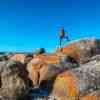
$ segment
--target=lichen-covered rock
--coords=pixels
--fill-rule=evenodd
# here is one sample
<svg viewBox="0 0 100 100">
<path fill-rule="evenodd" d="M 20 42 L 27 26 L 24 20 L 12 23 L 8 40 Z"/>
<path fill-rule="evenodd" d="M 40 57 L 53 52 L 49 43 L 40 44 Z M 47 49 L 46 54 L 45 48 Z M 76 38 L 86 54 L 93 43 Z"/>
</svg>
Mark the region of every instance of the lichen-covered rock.
<svg viewBox="0 0 100 100">
<path fill-rule="evenodd" d="M 28 74 L 26 70 L 25 71 L 25 67 L 22 63 L 13 61 L 3 61 L 5 62 L 0 62 L 0 100 L 24 100 L 24 98 L 26 95 L 29 89 L 29 81 L 27 77 L 27 73 Z"/>
<path fill-rule="evenodd" d="M 61 67 L 59 68 L 68 69 L 66 70 L 79 67 L 79 63 L 77 62 L 78 61 L 73 58 L 73 57 L 66 55 L 60 55 L 59 58 L 59 63 L 55 65 L 57 66 Z"/>
<path fill-rule="evenodd" d="M 78 62 L 72 57 L 67 55 L 61 54 L 55 54 L 51 53 L 53 54 L 47 54 L 35 55 L 31 62 L 32 64 L 35 60 L 36 59 L 40 59 L 42 63 L 52 64 L 57 66 L 58 67 L 62 68 L 62 67 L 67 69 L 74 68 L 79 66 Z M 39 62 L 38 61 L 38 63 L 39 63 Z"/>
<path fill-rule="evenodd" d="M 95 58 L 94 60 L 92 59 L 91 61 L 87 63 L 82 65 L 78 68 L 72 69 L 68 71 L 62 73 L 57 76 L 55 81 L 53 85 L 53 88 L 51 94 L 54 96 L 56 96 L 60 98 L 60 100 L 66 100 L 67 97 L 68 99 L 69 100 L 80 100 L 78 99 L 81 95 L 82 96 L 88 93 L 89 93 L 98 89 L 100 89 L 100 60 L 98 59 L 96 60 Z M 100 56 L 96 56 L 97 58 Z M 66 98 L 64 99 L 61 98 Z"/>
<path fill-rule="evenodd" d="M 13 55 L 10 59 L 10 60 L 19 61 L 22 63 L 24 63 L 25 58 L 25 54 L 17 54 Z"/>
<path fill-rule="evenodd" d="M 4 54 L 2 55 L 0 55 L 0 61 L 4 61 L 8 60 L 8 57 Z"/>
<path fill-rule="evenodd" d="M 19 54 L 15 54 L 10 57 L 9 58 L 9 59 L 14 61 L 18 61 L 24 64 L 26 64 L 32 59 L 33 55 L 31 54 L 27 54 L 29 53 L 25 54 L 17 53 Z"/>
<path fill-rule="evenodd" d="M 95 91 L 94 91 L 82 97 L 80 97 L 80 100 L 100 100 L 100 89 Z"/>
<path fill-rule="evenodd" d="M 89 61 L 91 57 L 100 53 L 100 40 L 99 39 L 91 38 L 87 38 L 83 39 L 80 40 L 76 41 L 75 41 L 71 43 L 70 43 L 64 47 L 60 49 L 57 49 L 56 53 L 62 53 L 66 55 L 68 55 L 74 58 L 81 63 L 85 63 Z"/>
<path fill-rule="evenodd" d="M 37 56 L 30 61 L 27 66 L 27 69 L 29 73 L 29 78 L 33 81 L 33 85 L 35 86 L 39 85 L 38 86 L 43 82 L 41 81 L 48 80 L 52 80 L 57 75 L 62 72 L 69 69 L 78 67 L 79 66 L 76 60 L 75 61 L 72 57 L 61 55 L 57 56 L 59 55 L 50 54 L 52 55 L 48 54 L 50 55 L 41 55 Z"/>
<path fill-rule="evenodd" d="M 51 53 L 53 54 L 44 54 L 34 55 L 34 58 L 32 59 L 39 59 L 43 62 L 47 63 L 48 64 L 57 64 L 59 61 L 59 56 L 56 56 L 58 55 Z"/>
<path fill-rule="evenodd" d="M 14 54 L 11 53 L 7 53 L 5 52 L 1 53 L 0 51 L 0 61 L 6 61 L 10 59 L 8 58 Z"/>
</svg>

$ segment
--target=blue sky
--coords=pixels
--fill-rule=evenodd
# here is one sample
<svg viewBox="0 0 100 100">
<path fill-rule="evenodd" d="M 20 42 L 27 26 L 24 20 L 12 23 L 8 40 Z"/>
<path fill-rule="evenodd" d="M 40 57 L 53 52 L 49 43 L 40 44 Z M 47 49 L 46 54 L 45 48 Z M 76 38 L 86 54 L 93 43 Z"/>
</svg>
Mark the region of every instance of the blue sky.
<svg viewBox="0 0 100 100">
<path fill-rule="evenodd" d="M 44 47 L 47 51 L 51 51 L 58 46 L 58 33 L 60 29 L 62 26 L 64 27 L 66 32 L 68 32 L 69 36 L 72 39 L 70 40 L 78 39 L 84 37 L 91 37 L 93 36 L 99 38 L 100 36 L 100 0 L 0 0 L 0 51 L 32 51 L 36 48 Z"/>
</svg>

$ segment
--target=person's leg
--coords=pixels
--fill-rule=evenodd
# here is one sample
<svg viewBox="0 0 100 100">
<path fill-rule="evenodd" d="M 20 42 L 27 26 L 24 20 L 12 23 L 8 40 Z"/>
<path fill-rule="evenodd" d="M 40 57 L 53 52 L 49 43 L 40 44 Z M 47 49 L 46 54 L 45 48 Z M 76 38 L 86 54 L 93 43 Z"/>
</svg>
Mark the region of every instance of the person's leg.
<svg viewBox="0 0 100 100">
<path fill-rule="evenodd" d="M 60 36 L 60 40 L 59 38 L 60 41 L 59 46 L 60 49 L 62 45 L 62 38 Z"/>
</svg>

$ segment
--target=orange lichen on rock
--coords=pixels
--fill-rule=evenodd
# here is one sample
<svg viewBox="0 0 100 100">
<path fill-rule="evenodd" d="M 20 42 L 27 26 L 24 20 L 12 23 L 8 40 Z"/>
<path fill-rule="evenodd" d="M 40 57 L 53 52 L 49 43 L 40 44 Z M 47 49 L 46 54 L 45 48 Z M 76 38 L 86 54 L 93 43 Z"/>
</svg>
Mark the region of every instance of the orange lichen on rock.
<svg viewBox="0 0 100 100">
<path fill-rule="evenodd" d="M 32 59 L 29 63 L 28 62 L 27 69 L 29 73 L 29 77 L 33 82 L 33 86 L 37 87 L 38 86 L 40 85 L 41 79 L 41 78 L 45 77 L 45 74 L 48 69 L 47 65 L 48 64 L 42 61 L 42 60 L 38 58 L 36 58 Z"/>
<path fill-rule="evenodd" d="M 100 97 L 89 95 L 87 96 L 86 96 L 80 99 L 81 100 L 100 100 Z"/>
<path fill-rule="evenodd" d="M 34 58 L 33 59 L 39 58 L 40 59 L 44 62 L 48 64 L 57 64 L 59 61 L 59 56 L 58 56 L 55 54 L 41 54 L 39 55 L 34 55 Z"/>
<path fill-rule="evenodd" d="M 76 45 L 76 43 L 72 43 L 72 44 L 66 46 L 62 48 L 57 49 L 56 53 L 62 53 L 66 55 L 68 55 L 76 59 L 77 60 L 79 60 L 80 56 L 80 50 Z"/>
<path fill-rule="evenodd" d="M 42 54 L 40 55 L 34 55 L 33 59 L 28 63 L 27 68 L 27 69 L 29 73 L 29 77 L 33 82 L 33 84 L 36 83 L 35 85 L 38 84 L 38 85 L 44 80 L 50 80 L 60 73 L 70 68 L 72 68 L 72 63 L 71 65 L 68 63 L 71 63 L 71 61 L 66 61 L 68 60 L 72 58 L 67 59 L 69 58 L 66 58 L 67 57 L 61 54 Z M 63 60 L 63 61 L 62 61 L 61 57 L 65 58 Z M 62 66 L 64 65 L 62 63 L 66 64 L 66 66 Z M 69 64 L 67 67 L 67 63 Z M 64 60 L 65 60 L 65 62 L 63 62 Z M 38 81 L 40 82 L 35 82 Z M 37 77 L 38 76 L 40 77 Z"/>
<path fill-rule="evenodd" d="M 64 99 L 63 100 L 76 100 L 76 98 L 78 98 L 79 91 L 78 90 L 76 82 L 76 77 L 73 77 L 75 76 L 71 73 L 69 72 L 65 72 L 61 74 L 57 76 L 57 77 L 54 83 L 52 93 L 51 91 L 51 95 L 53 95 L 59 98 L 61 99 L 59 100 L 61 100 L 63 99 L 61 98 L 66 98 Z"/>
<path fill-rule="evenodd" d="M 10 56 L 10 60 L 19 61 L 22 63 L 24 63 L 25 59 L 26 56 L 23 54 L 17 54 L 13 55 L 11 58 Z"/>
<path fill-rule="evenodd" d="M 33 85 L 35 86 L 40 84 L 42 80 L 42 79 L 46 79 L 46 76 L 48 69 L 49 71 L 48 67 L 49 69 L 48 64 L 57 64 L 59 60 L 57 59 L 59 59 L 57 55 L 53 54 L 45 54 L 47 55 L 43 54 L 38 54 L 40 55 L 34 55 L 32 60 L 28 63 L 27 68 L 27 69 L 29 73 L 29 78 L 33 81 Z"/>
<path fill-rule="evenodd" d="M 96 91 L 91 93 L 85 96 L 80 98 L 80 100 L 100 100 L 100 90 L 98 90 Z"/>
</svg>

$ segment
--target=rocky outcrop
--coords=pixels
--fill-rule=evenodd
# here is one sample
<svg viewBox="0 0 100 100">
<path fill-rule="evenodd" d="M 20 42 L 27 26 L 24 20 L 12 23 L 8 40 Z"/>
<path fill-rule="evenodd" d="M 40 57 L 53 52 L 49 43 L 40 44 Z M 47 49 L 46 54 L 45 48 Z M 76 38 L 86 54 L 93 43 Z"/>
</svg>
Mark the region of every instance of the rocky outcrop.
<svg viewBox="0 0 100 100">
<path fill-rule="evenodd" d="M 100 89 L 95 91 L 94 91 L 82 97 L 80 97 L 80 100 L 99 100 L 100 98 Z"/>
<path fill-rule="evenodd" d="M 18 61 L 26 65 L 33 57 L 33 55 L 31 54 L 23 54 L 25 53 L 21 54 L 23 53 L 19 53 L 17 54 L 13 54 L 13 55 L 9 57 L 9 59 L 14 61 Z"/>
<path fill-rule="evenodd" d="M 52 80 L 57 75 L 62 72 L 69 69 L 78 67 L 79 66 L 77 61 L 71 57 L 69 56 L 59 55 L 53 54 L 49 55 L 51 54 L 47 55 L 40 55 L 36 56 L 29 62 L 27 66 L 27 71 L 28 69 L 30 79 L 33 81 L 33 85 L 35 86 L 40 85 L 42 81 L 47 80 Z"/>
<path fill-rule="evenodd" d="M 10 57 L 10 60 L 16 61 L 20 61 L 21 63 L 25 63 L 24 62 L 26 55 L 24 54 L 14 54 L 14 55 Z"/>
<path fill-rule="evenodd" d="M 63 53 L 64 55 L 68 55 L 74 58 L 79 62 L 81 63 L 85 63 L 89 61 L 91 57 L 94 57 L 92 56 L 96 55 L 100 53 L 100 40 L 99 39 L 91 38 L 87 38 L 83 39 L 80 40 L 76 41 L 75 41 L 71 43 L 70 43 L 64 47 L 60 49 L 57 49 L 56 53 Z"/>
<path fill-rule="evenodd" d="M 3 61 L 5 62 L 0 62 L 0 100 L 24 100 L 24 98 L 26 95 L 29 89 L 29 79 L 27 78 L 27 74 L 28 74 L 26 70 L 25 71 L 25 67 L 22 63 L 13 61 Z"/>
<path fill-rule="evenodd" d="M 0 61 L 4 61 L 8 60 L 8 57 L 5 55 L 0 55 Z"/>
<path fill-rule="evenodd" d="M 58 75 L 53 85 L 52 95 L 56 96 L 57 97 L 61 99 L 59 100 L 67 100 L 64 98 L 68 98 L 68 100 L 72 100 L 70 99 L 76 100 L 81 96 L 85 95 L 90 92 L 94 91 L 100 88 L 100 61 L 98 57 L 100 56 L 95 56 L 97 57 L 96 61 L 95 59 L 87 63 L 82 65 L 78 68 L 72 69 L 68 71 L 62 73 Z"/>
<path fill-rule="evenodd" d="M 57 100 L 68 100 L 80 100 L 79 96 L 81 96 L 85 98 L 89 97 L 88 96 L 87 94 L 89 94 L 96 90 L 100 88 L 100 41 L 99 39 L 89 38 L 85 38 L 87 39 L 83 39 L 70 43 L 64 47 L 60 49 L 59 49 L 54 53 L 49 54 L 44 52 L 46 51 L 42 48 L 38 50 L 34 54 L 24 53 L 12 53 L 7 55 L 1 53 L 0 56 L 0 100 L 30 100 L 30 98 L 26 99 L 26 94 L 28 93 L 30 81 L 31 80 L 32 80 L 32 84 L 34 89 L 33 92 L 35 95 L 39 96 L 39 93 L 42 97 L 42 92 L 49 94 L 52 98 L 53 97 L 57 98 Z M 44 99 L 42 100 L 47 100 L 50 98 L 48 97 Z M 41 93 L 42 90 L 46 90 L 46 92 L 42 91 Z M 37 98 L 34 100 L 37 100 L 38 96 Z M 88 97 L 85 97 L 83 96 L 87 96 Z M 40 89 L 39 90 L 39 91 L 36 90 Z"/>
</svg>

